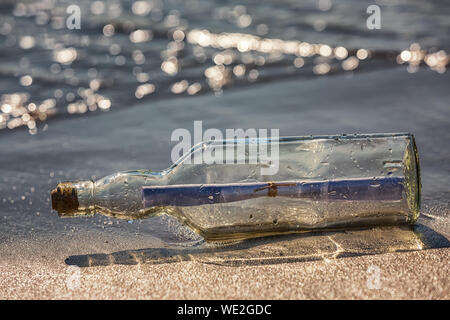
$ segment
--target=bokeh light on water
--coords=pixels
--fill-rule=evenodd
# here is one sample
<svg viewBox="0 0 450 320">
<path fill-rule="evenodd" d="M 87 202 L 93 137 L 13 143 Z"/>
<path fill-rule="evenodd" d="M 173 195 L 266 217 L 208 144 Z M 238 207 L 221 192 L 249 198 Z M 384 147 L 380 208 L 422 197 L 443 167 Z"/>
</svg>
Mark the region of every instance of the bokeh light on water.
<svg viewBox="0 0 450 320">
<path fill-rule="evenodd" d="M 312 78 L 386 67 L 405 66 L 405 72 L 414 73 L 422 67 L 444 74 L 448 64 L 449 34 L 445 16 L 432 8 L 415 2 L 383 5 L 383 28 L 377 32 L 366 29 L 366 8 L 370 3 L 351 1 L 314 0 L 306 1 L 235 1 L 179 0 L 167 1 L 145 0 L 82 1 L 54 0 L 19 1 L 6 0 L 0 3 L 0 77 L 2 85 L 0 89 L 0 129 L 27 128 L 32 135 L 47 128 L 47 120 L 52 117 L 103 112 L 116 108 L 125 108 L 139 101 L 171 96 L 190 96 L 213 92 L 219 97 L 224 90 L 294 77 Z M 67 7 L 74 4 L 81 8 L 81 30 L 70 30 L 66 27 Z M 410 23 L 419 20 L 426 21 L 426 27 Z M 440 11 L 450 10 L 444 4 Z M 404 8 L 412 9 L 406 15 Z"/>
</svg>

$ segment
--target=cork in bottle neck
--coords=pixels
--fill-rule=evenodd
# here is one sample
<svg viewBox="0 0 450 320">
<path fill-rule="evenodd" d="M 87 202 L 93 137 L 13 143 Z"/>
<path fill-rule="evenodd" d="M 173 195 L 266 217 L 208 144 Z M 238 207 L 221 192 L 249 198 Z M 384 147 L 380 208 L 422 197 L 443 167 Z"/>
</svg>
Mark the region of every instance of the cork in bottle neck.
<svg viewBox="0 0 450 320">
<path fill-rule="evenodd" d="M 79 204 L 77 190 L 74 185 L 70 182 L 65 182 L 58 184 L 57 188 L 56 188 L 51 191 L 52 209 L 57 211 L 61 215 L 70 214 L 75 212 L 78 210 Z"/>
</svg>

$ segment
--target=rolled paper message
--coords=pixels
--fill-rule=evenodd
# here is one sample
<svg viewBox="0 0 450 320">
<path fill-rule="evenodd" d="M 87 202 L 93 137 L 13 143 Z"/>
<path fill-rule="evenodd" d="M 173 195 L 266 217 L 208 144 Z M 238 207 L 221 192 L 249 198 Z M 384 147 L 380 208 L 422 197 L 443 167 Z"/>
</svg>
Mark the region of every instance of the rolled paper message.
<svg viewBox="0 0 450 320">
<path fill-rule="evenodd" d="M 149 186 L 142 189 L 142 198 L 145 208 L 156 206 L 192 206 L 225 203 L 240 201 L 262 197 L 285 197 L 307 199 L 318 201 L 391 200 L 401 200 L 404 189 L 403 185 L 404 179 L 400 177 L 380 177 L 371 179 L 348 179 L 324 181 L 306 182 L 290 181 L 225 184 L 205 184 L 183 185 Z"/>
</svg>

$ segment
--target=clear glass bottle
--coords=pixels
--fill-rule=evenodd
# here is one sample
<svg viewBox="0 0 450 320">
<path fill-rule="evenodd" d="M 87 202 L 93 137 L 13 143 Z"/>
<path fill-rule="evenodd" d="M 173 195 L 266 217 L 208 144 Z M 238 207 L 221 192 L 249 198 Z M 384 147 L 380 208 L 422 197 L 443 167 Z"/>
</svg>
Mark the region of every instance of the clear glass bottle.
<svg viewBox="0 0 450 320">
<path fill-rule="evenodd" d="M 52 207 L 62 216 L 77 216 L 98 213 L 122 219 L 137 219 L 164 214 L 169 214 L 192 228 L 207 240 L 240 239 L 282 233 L 301 232 L 314 230 L 372 226 L 377 225 L 414 223 L 419 216 L 420 198 L 420 178 L 418 156 L 414 138 L 411 134 L 389 134 L 285 137 L 275 141 L 268 139 L 248 139 L 209 141 L 200 143 L 167 170 L 156 172 L 145 170 L 121 172 L 94 181 L 61 182 L 52 193 Z M 261 158 L 260 145 L 278 151 L 277 174 L 265 176 L 263 168 L 275 164 L 256 160 Z M 222 163 L 191 163 L 196 154 L 206 150 L 218 152 L 226 157 L 234 156 L 233 163 L 228 159 Z"/>
</svg>

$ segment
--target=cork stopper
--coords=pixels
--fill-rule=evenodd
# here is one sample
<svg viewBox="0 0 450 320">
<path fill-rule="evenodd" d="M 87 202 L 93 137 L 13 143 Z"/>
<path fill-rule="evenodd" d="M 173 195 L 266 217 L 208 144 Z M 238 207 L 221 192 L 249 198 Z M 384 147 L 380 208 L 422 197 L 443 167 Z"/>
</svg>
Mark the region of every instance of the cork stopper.
<svg viewBox="0 0 450 320">
<path fill-rule="evenodd" d="M 64 182 L 57 185 L 57 188 L 52 190 L 51 193 L 52 206 L 53 210 L 57 211 L 61 215 L 70 214 L 75 212 L 78 210 L 79 204 L 76 187 L 75 189 L 74 185 L 70 182 Z"/>
</svg>

